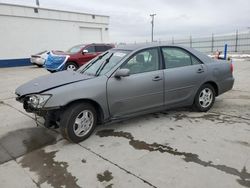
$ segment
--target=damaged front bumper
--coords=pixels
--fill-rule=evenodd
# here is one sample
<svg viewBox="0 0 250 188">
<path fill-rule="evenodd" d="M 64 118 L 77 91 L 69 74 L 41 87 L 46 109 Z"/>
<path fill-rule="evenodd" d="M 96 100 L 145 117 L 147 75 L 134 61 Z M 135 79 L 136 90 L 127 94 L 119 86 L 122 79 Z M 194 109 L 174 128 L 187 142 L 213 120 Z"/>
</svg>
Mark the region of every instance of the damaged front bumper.
<svg viewBox="0 0 250 188">
<path fill-rule="evenodd" d="M 46 101 L 42 101 L 42 103 L 39 102 L 39 100 L 34 103 L 34 96 L 38 96 L 38 95 L 32 95 L 20 96 L 17 94 L 16 100 L 22 103 L 24 108 L 26 112 L 30 113 L 34 113 L 40 116 L 44 116 L 49 111 L 59 109 L 59 107 L 52 107 L 48 108 L 44 107 L 44 106 L 51 96 L 52 95 L 48 95 L 46 96 L 50 96 Z"/>
<path fill-rule="evenodd" d="M 48 128 L 50 128 L 54 126 L 56 128 L 60 127 L 59 126 L 60 117 L 62 113 L 62 111 L 59 107 L 47 108 L 41 107 L 43 108 L 35 108 L 30 102 L 30 97 L 33 95 L 30 95 L 22 97 L 18 96 L 17 95 L 16 100 L 22 103 L 24 108 L 26 112 L 30 113 L 34 113 L 36 115 L 43 117 L 44 119 L 45 120 L 43 125 Z"/>
</svg>

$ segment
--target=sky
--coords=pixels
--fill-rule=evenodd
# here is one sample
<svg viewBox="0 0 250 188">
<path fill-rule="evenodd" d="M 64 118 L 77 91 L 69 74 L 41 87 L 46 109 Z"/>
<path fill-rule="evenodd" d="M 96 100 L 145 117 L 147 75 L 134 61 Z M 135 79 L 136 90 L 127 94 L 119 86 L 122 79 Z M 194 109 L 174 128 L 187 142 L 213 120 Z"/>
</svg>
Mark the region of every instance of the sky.
<svg viewBox="0 0 250 188">
<path fill-rule="evenodd" d="M 250 0 L 122 0 L 70 0 L 40 0 L 40 7 L 53 8 L 65 10 L 85 12 L 93 14 L 102 14 L 110 16 L 110 25 L 109 29 L 110 41 L 119 43 L 120 42 L 145 42 L 151 40 L 151 19 L 150 14 L 155 13 L 154 40 L 167 41 L 173 38 L 187 38 L 191 35 L 194 37 L 211 36 L 212 33 L 217 34 L 232 33 L 239 29 L 239 31 L 245 31 L 250 30 Z M 25 5 L 35 5 L 35 0 L 0 0 L 3 3 L 11 3 Z"/>
</svg>

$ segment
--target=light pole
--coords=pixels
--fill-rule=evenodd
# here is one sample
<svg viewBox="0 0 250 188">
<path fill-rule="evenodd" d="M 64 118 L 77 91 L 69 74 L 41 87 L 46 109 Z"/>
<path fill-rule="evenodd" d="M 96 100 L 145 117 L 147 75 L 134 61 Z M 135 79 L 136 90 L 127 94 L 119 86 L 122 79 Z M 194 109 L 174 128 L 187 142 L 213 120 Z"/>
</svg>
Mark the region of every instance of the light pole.
<svg viewBox="0 0 250 188">
<path fill-rule="evenodd" d="M 154 16 L 156 16 L 156 14 L 150 14 L 151 18 L 152 18 L 151 23 L 152 27 L 151 34 L 151 42 L 155 41 L 153 39 L 153 37 L 154 23 Z"/>
<path fill-rule="evenodd" d="M 39 6 L 40 6 L 40 4 L 39 0 L 36 0 L 36 5 Z"/>
</svg>

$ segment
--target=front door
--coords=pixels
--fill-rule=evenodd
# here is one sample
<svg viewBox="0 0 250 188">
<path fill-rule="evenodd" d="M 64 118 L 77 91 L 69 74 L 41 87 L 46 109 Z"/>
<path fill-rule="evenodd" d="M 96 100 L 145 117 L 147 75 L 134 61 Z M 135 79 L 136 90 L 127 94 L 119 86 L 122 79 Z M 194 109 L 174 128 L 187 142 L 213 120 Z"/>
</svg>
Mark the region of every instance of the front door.
<svg viewBox="0 0 250 188">
<path fill-rule="evenodd" d="M 134 113 L 140 112 L 158 107 L 163 106 L 164 97 L 163 94 L 163 70 L 160 70 L 160 64 L 158 50 L 157 48 L 151 48 L 139 52 L 134 55 L 124 64 L 119 68 L 125 68 L 130 70 L 130 75 L 126 77 L 122 77 L 118 79 L 112 76 L 108 81 L 107 86 L 107 90 L 108 100 L 110 112 L 112 117 L 120 117 L 128 115 L 132 115 Z"/>
<path fill-rule="evenodd" d="M 82 50 L 87 50 L 87 52 L 81 54 L 80 58 L 79 56 L 79 61 L 81 65 L 82 65 L 86 63 L 98 55 L 98 53 L 97 53 L 94 45 L 88 45 L 87 47 Z"/>
</svg>

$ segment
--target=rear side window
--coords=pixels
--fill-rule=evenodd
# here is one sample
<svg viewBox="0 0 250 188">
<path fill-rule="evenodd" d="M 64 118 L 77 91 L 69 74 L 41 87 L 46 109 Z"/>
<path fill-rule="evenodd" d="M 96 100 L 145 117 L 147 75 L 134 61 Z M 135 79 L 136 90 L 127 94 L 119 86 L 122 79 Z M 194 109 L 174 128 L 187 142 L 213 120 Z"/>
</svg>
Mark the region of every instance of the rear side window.
<svg viewBox="0 0 250 188">
<path fill-rule="evenodd" d="M 106 47 L 106 46 L 99 45 L 97 46 L 96 47 L 96 52 L 103 52 L 107 50 Z"/>
<path fill-rule="evenodd" d="M 108 50 L 112 48 L 112 46 L 106 45 L 99 45 L 94 48 L 96 48 L 96 52 L 103 52 Z"/>
<path fill-rule="evenodd" d="M 105 46 L 105 49 L 108 50 L 112 48 L 112 46 Z"/>
<path fill-rule="evenodd" d="M 192 59 L 192 64 L 195 65 L 202 64 L 198 59 L 193 56 L 191 57 Z"/>
<path fill-rule="evenodd" d="M 166 47 L 165 49 L 163 46 L 162 51 L 162 53 L 164 58 L 165 64 L 167 69 L 172 68 L 182 67 L 192 65 L 191 55 L 185 51 L 181 49 L 177 48 L 170 48 Z"/>
</svg>

